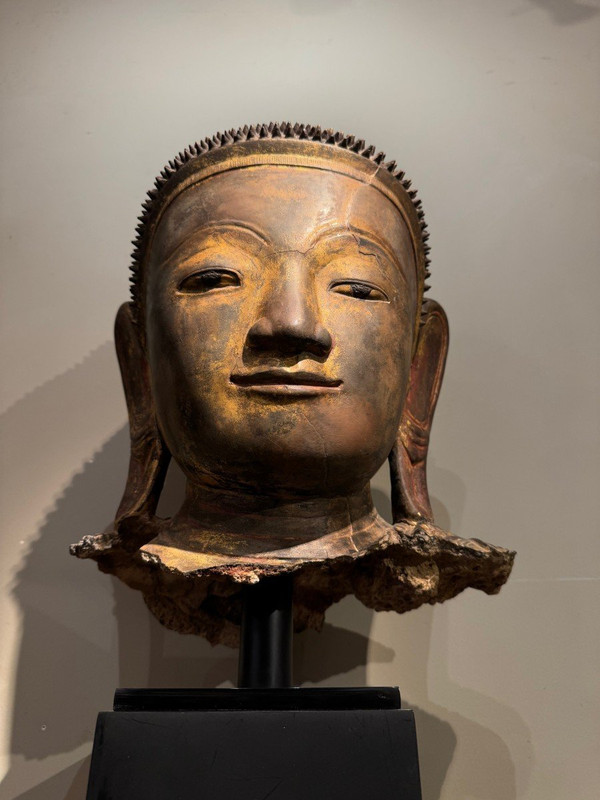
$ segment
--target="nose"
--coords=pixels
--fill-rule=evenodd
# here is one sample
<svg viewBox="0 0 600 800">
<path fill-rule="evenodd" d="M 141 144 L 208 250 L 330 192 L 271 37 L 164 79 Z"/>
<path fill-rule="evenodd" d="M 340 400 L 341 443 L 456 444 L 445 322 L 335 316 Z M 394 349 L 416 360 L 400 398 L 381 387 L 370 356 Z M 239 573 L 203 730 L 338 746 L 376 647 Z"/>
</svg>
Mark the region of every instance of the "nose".
<svg viewBox="0 0 600 800">
<path fill-rule="evenodd" d="M 332 336 L 320 322 L 317 300 L 306 267 L 298 260 L 289 259 L 283 266 L 279 280 L 266 288 L 266 296 L 260 311 L 261 315 L 248 331 L 248 344 L 252 349 L 274 352 L 287 355 L 295 355 L 305 352 L 321 357 L 329 355 L 332 345 Z"/>
</svg>

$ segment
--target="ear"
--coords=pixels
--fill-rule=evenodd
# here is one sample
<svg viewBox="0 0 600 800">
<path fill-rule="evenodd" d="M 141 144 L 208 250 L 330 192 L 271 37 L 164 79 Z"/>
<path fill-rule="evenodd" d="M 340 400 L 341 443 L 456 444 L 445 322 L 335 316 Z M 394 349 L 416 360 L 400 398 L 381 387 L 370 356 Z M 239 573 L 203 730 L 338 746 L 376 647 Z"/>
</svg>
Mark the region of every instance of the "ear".
<svg viewBox="0 0 600 800">
<path fill-rule="evenodd" d="M 151 388 L 149 367 L 141 331 L 133 319 L 131 305 L 125 302 L 118 310 L 115 325 L 115 343 L 128 410 L 131 445 L 129 470 L 125 490 L 116 515 L 115 524 L 116 531 L 126 534 L 137 526 L 120 525 L 132 517 L 151 517 L 156 509 L 165 478 L 170 456 L 158 429 Z"/>
<path fill-rule="evenodd" d="M 431 426 L 444 372 L 449 338 L 448 320 L 443 309 L 436 301 L 428 300 L 423 304 L 422 317 L 417 344 L 411 367 L 409 386 L 396 442 L 389 457 L 392 487 L 392 509 L 394 522 L 409 519 L 423 519 L 433 522 L 433 518 L 427 486 L 426 464 Z"/>
</svg>

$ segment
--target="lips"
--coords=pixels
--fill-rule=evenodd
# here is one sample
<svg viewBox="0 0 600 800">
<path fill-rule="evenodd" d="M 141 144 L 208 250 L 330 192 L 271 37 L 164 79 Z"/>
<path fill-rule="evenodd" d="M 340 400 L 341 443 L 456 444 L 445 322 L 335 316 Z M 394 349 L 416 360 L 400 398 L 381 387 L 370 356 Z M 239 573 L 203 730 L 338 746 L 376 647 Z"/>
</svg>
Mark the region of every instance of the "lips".
<svg viewBox="0 0 600 800">
<path fill-rule="evenodd" d="M 308 371 L 297 371 L 293 372 L 283 369 L 271 369 L 247 374 L 231 374 L 231 382 L 238 386 L 252 391 L 269 394 L 305 395 L 326 393 L 339 390 L 342 384 L 342 380 L 336 380 Z"/>
</svg>

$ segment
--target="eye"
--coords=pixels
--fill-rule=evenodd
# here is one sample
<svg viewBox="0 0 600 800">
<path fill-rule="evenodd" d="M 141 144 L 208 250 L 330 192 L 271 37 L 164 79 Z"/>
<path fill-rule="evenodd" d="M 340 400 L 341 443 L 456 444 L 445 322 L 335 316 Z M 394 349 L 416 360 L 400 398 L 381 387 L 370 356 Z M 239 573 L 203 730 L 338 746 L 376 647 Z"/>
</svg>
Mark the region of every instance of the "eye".
<svg viewBox="0 0 600 800">
<path fill-rule="evenodd" d="M 347 281 L 334 284 L 330 289 L 337 293 L 362 300 L 390 302 L 387 295 L 380 289 L 372 285 L 363 282 L 353 281 Z"/>
<path fill-rule="evenodd" d="M 228 287 L 240 285 L 240 277 L 233 271 L 221 268 L 211 268 L 196 272 L 186 277 L 178 286 L 178 290 L 182 292 L 199 294 L 208 292 L 215 289 L 220 289 Z"/>
</svg>

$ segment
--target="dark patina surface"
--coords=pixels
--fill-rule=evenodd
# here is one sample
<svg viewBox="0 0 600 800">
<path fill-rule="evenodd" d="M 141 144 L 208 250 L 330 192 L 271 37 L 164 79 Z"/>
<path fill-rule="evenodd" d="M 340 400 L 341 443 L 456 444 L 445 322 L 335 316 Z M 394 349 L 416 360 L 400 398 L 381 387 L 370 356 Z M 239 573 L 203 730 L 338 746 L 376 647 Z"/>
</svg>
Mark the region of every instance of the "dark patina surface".
<svg viewBox="0 0 600 800">
<path fill-rule="evenodd" d="M 134 255 L 133 298 L 118 311 L 115 337 L 129 412 L 132 448 L 128 483 L 114 523 L 105 533 L 86 537 L 71 550 L 142 591 L 149 607 L 165 626 L 235 645 L 241 613 L 241 586 L 272 575 L 293 572 L 295 629 L 321 626 L 326 608 L 350 592 L 372 609 L 402 611 L 450 598 L 469 586 L 494 594 L 508 578 L 515 554 L 476 540 L 456 538 L 434 526 L 427 490 L 425 469 L 430 428 L 442 378 L 448 343 L 447 318 L 438 303 L 423 298 L 428 270 L 427 234 L 421 206 L 404 175 L 360 141 L 307 126 L 270 125 L 222 134 L 185 151 L 162 173 L 144 208 Z M 154 515 L 170 457 L 174 457 L 187 478 L 186 498 L 179 512 L 167 520 Z M 394 524 L 387 524 L 373 508 L 368 482 L 387 457 L 390 461 Z"/>
</svg>

